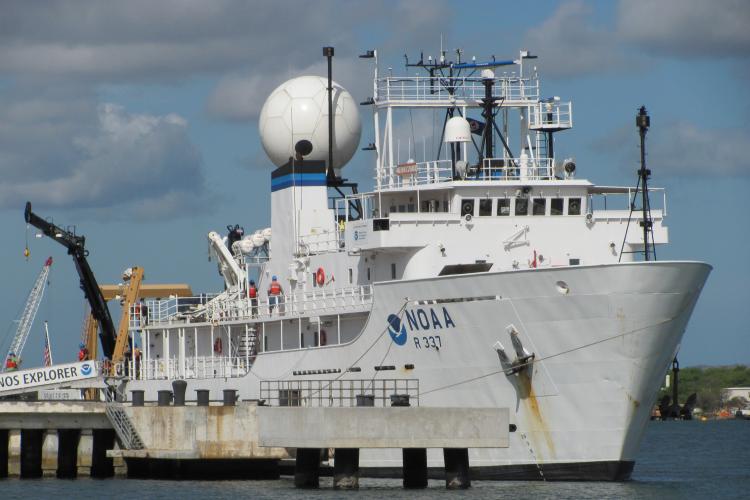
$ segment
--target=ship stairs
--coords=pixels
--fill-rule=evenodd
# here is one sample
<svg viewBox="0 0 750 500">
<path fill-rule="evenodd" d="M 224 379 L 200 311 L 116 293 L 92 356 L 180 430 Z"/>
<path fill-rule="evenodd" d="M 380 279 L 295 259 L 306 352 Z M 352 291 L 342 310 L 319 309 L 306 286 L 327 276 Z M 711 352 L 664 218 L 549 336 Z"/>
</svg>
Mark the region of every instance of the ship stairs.
<svg viewBox="0 0 750 500">
<path fill-rule="evenodd" d="M 116 388 L 112 388 L 112 390 L 105 391 L 106 399 L 105 414 L 112 425 L 124 449 L 139 450 L 144 449 L 143 442 L 130 419 L 124 409 L 124 404 L 117 399 L 118 392 Z"/>
</svg>

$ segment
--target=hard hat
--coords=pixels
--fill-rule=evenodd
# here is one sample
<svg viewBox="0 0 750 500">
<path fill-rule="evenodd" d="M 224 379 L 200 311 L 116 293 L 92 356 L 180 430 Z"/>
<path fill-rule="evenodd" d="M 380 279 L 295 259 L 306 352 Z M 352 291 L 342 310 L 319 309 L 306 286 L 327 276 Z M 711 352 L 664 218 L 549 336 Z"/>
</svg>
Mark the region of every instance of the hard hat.
<svg viewBox="0 0 750 500">
<path fill-rule="evenodd" d="M 255 281 L 254 280 L 250 280 L 250 285 L 255 285 Z"/>
<path fill-rule="evenodd" d="M 79 348 L 83 349 L 84 347 L 85 349 L 85 345 L 84 343 L 80 343 L 79 346 Z"/>
<path fill-rule="evenodd" d="M 277 276 L 275 275 L 272 276 L 272 281 L 276 281 L 277 280 Z"/>
</svg>

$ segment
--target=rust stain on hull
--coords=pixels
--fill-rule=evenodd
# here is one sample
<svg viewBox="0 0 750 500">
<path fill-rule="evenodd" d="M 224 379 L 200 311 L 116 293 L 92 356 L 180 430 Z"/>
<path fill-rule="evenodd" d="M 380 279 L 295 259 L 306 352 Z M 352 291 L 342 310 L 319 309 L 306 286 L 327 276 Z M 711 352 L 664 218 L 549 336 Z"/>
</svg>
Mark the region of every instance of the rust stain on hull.
<svg viewBox="0 0 750 500">
<path fill-rule="evenodd" d="M 535 452 L 540 460 L 543 458 L 539 452 L 540 447 L 536 437 L 541 433 L 544 437 L 544 441 L 548 454 L 548 459 L 553 458 L 556 454 L 553 440 L 540 408 L 539 402 L 534 391 L 531 375 L 527 372 L 522 372 L 518 377 L 520 396 L 524 403 L 526 409 L 526 413 L 529 417 L 530 431 L 530 436 L 534 442 Z"/>
</svg>

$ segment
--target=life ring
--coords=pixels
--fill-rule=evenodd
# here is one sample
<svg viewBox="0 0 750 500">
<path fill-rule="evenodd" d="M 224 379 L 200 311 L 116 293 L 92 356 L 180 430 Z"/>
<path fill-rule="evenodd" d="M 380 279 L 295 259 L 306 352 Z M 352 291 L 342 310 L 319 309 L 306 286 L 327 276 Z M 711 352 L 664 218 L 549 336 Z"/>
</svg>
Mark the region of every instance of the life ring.
<svg viewBox="0 0 750 500">
<path fill-rule="evenodd" d="M 220 354 L 222 353 L 222 342 L 221 338 L 217 338 L 214 343 L 214 347 L 213 345 L 214 351 L 215 353 Z"/>
<path fill-rule="evenodd" d="M 316 272 L 316 282 L 318 286 L 323 286 L 325 283 L 325 273 L 322 267 L 321 268 L 320 266 Z"/>
<path fill-rule="evenodd" d="M 323 346 L 327 345 L 327 334 L 325 330 L 321 329 L 319 335 L 319 346 Z"/>
</svg>

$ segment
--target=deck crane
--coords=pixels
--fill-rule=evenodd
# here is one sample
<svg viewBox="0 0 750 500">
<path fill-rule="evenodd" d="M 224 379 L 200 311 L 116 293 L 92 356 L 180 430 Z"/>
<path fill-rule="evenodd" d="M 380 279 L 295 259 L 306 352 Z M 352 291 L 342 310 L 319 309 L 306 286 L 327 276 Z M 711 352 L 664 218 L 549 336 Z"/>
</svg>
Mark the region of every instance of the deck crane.
<svg viewBox="0 0 750 500">
<path fill-rule="evenodd" d="M 41 218 L 32 212 L 31 203 L 27 201 L 24 214 L 26 222 L 41 230 L 44 234 L 66 247 L 69 255 L 73 257 L 76 268 L 80 278 L 80 284 L 91 309 L 91 313 L 96 319 L 100 327 L 100 339 L 104 356 L 110 359 L 114 350 L 116 335 L 112 319 L 109 310 L 93 273 L 87 261 L 88 252 L 85 248 L 85 237 L 77 235 Z"/>
<path fill-rule="evenodd" d="M 50 256 L 45 262 L 30 292 L 20 319 L 17 330 L 6 356 L 6 360 L 13 354 L 20 359 L 23 350 L 46 288 L 47 280 L 53 260 Z M 2 370 L 5 371 L 5 363 Z"/>
</svg>

